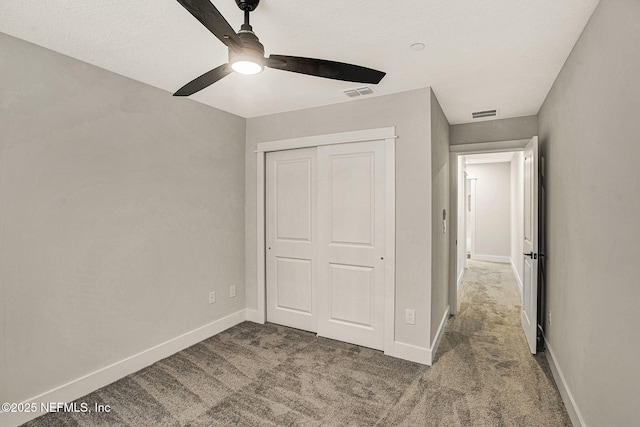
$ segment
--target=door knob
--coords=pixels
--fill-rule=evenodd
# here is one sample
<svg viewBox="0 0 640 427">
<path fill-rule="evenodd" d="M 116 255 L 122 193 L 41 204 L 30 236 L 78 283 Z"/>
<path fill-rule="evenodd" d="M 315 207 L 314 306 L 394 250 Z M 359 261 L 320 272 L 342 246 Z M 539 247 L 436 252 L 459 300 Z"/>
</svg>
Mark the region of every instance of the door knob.
<svg viewBox="0 0 640 427">
<path fill-rule="evenodd" d="M 533 259 L 537 259 L 537 257 L 538 257 L 536 253 L 530 252 L 529 253 L 525 253 L 522 255 L 527 256 Z"/>
</svg>

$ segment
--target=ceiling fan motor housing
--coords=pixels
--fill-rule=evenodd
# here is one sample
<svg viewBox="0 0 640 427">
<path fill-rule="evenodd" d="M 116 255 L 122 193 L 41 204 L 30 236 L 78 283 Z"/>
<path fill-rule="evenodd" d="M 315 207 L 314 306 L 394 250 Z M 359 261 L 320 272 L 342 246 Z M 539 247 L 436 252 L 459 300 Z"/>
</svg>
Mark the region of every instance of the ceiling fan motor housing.
<svg viewBox="0 0 640 427">
<path fill-rule="evenodd" d="M 258 5 L 260 0 L 236 0 L 236 3 L 238 7 L 242 10 L 247 10 L 251 12 L 256 9 Z"/>
<path fill-rule="evenodd" d="M 229 49 L 229 62 L 233 63 L 240 60 L 250 60 L 253 62 L 264 65 L 264 47 L 262 43 L 260 43 L 258 37 L 253 33 L 251 25 L 243 24 L 240 31 L 238 32 L 238 36 L 241 40 L 243 44 L 243 49 L 240 51 Z"/>
</svg>

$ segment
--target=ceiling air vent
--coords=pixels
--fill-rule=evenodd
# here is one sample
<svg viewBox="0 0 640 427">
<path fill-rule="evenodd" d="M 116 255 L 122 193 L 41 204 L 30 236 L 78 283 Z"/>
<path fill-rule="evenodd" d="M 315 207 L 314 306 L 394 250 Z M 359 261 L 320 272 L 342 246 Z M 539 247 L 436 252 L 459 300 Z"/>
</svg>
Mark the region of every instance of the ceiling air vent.
<svg viewBox="0 0 640 427">
<path fill-rule="evenodd" d="M 349 97 L 355 97 L 373 94 L 374 93 L 372 89 L 368 87 L 362 87 L 358 88 L 345 90 L 342 92 Z"/>
<path fill-rule="evenodd" d="M 497 115 L 497 110 L 493 109 L 494 110 L 489 110 L 474 112 L 472 114 L 472 118 L 475 119 L 479 118 L 492 117 Z"/>
<path fill-rule="evenodd" d="M 371 88 L 367 87 L 362 87 L 355 90 L 361 95 L 368 95 L 373 94 L 373 90 Z"/>
</svg>

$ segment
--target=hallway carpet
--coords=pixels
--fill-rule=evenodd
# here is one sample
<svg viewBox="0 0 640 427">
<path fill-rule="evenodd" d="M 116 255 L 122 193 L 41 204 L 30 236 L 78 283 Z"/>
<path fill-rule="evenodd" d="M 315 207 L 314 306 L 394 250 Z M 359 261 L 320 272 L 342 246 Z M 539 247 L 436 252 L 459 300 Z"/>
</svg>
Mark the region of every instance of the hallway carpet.
<svg viewBox="0 0 640 427">
<path fill-rule="evenodd" d="M 450 319 L 433 367 L 428 367 L 386 356 L 378 351 L 317 337 L 313 334 L 272 324 L 261 325 L 245 322 L 77 400 L 93 408 L 96 403 L 110 405 L 110 413 L 51 413 L 29 422 L 27 426 L 288 426 L 375 426 L 567 426 L 571 425 L 543 355 L 530 356 L 520 324 L 520 296 L 509 265 L 471 261 L 460 290 L 458 315 Z"/>
<path fill-rule="evenodd" d="M 531 355 L 521 325 L 521 308 L 520 293 L 510 265 L 470 260 L 458 293 L 458 314 L 450 319 L 438 350 L 435 363 L 420 374 L 405 392 L 400 400 L 379 425 L 472 426 L 546 426 L 551 427 L 572 426 L 554 381 L 544 354 Z"/>
</svg>

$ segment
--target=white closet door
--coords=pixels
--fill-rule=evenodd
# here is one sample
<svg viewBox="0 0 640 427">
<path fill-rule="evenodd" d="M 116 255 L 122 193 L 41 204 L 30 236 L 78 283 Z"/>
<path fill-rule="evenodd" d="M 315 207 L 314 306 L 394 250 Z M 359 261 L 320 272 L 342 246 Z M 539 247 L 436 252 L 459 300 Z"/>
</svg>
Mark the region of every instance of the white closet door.
<svg viewBox="0 0 640 427">
<path fill-rule="evenodd" d="M 316 148 L 309 148 L 268 153 L 266 159 L 266 244 L 267 320 L 278 324 L 315 332 L 317 327 L 315 270 L 316 266 L 316 183 Z"/>
<path fill-rule="evenodd" d="M 384 238 L 385 216 L 385 182 L 384 141 L 367 142 L 324 146 L 318 148 L 318 335 L 377 349 L 384 349 L 384 327 L 385 315 L 384 286 L 385 274 L 384 267 L 385 245 Z"/>
</svg>

